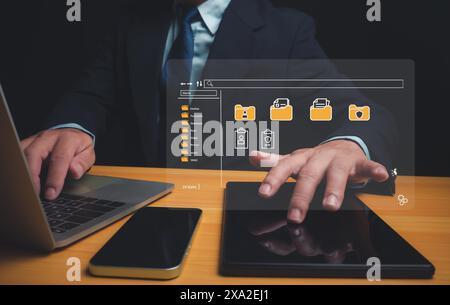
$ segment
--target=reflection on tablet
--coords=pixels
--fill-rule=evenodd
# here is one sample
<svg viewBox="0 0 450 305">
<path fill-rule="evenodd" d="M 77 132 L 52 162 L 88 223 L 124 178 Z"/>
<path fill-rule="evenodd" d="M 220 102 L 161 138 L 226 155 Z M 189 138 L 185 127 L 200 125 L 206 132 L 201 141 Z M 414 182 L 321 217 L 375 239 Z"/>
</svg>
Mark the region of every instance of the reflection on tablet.
<svg viewBox="0 0 450 305">
<path fill-rule="evenodd" d="M 283 186 L 278 195 L 269 200 L 260 198 L 257 194 L 258 183 L 231 183 L 227 185 L 221 272 L 226 275 L 302 276 L 366 277 L 367 260 L 372 257 L 380 258 L 384 277 L 431 277 L 435 269 L 426 259 L 353 195 L 348 194 L 340 211 L 332 213 L 324 210 L 321 205 L 320 195 L 312 202 L 306 220 L 301 225 L 288 223 L 286 219 L 288 203 L 292 192 L 292 184 Z"/>
</svg>

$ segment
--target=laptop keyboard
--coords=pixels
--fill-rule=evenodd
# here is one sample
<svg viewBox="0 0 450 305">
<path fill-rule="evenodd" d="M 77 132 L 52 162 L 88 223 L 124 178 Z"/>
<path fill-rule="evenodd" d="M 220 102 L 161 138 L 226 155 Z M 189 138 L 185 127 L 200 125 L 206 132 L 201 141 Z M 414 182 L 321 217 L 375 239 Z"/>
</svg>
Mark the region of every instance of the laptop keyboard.
<svg viewBox="0 0 450 305">
<path fill-rule="evenodd" d="M 62 193 L 57 199 L 50 201 L 44 199 L 40 199 L 42 204 L 52 231 L 55 233 L 64 233 L 76 228 L 82 224 L 88 223 L 88 222 L 125 205 L 125 203 L 114 201 L 102 200 L 94 198 L 67 194 Z"/>
</svg>

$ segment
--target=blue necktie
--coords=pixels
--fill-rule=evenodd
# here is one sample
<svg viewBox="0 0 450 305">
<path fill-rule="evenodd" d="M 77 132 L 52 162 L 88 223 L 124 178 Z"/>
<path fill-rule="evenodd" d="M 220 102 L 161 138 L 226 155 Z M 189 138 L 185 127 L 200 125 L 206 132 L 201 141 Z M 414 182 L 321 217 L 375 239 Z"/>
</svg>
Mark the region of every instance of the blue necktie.
<svg viewBox="0 0 450 305">
<path fill-rule="evenodd" d="M 197 7 L 180 5 L 176 8 L 176 12 L 179 23 L 179 33 L 172 46 L 162 72 L 160 91 L 160 98 L 159 111 L 157 119 L 158 129 L 158 166 L 165 166 L 166 156 L 166 149 L 167 115 L 174 115 L 166 111 L 168 107 L 171 108 L 167 96 L 167 92 L 168 88 L 175 89 L 179 89 L 180 82 L 189 82 L 192 68 L 192 61 L 194 53 L 194 39 L 191 27 L 191 24 L 199 19 L 200 15 Z"/>
<path fill-rule="evenodd" d="M 167 86 L 167 81 L 174 82 L 189 82 L 192 68 L 192 62 L 194 54 L 194 39 L 191 24 L 196 21 L 199 20 L 200 16 L 199 12 L 196 6 L 183 6 L 181 5 L 177 7 L 177 14 L 179 17 L 179 33 L 169 53 L 163 72 L 163 80 Z M 171 62 L 170 60 L 176 60 L 175 62 Z"/>
</svg>

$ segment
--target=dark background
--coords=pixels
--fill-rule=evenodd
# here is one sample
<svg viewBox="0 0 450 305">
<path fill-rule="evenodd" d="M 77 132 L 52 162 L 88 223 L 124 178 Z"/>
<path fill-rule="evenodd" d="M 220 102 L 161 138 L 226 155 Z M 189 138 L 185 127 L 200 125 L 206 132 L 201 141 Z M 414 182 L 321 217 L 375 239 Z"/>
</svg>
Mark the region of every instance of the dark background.
<svg viewBox="0 0 450 305">
<path fill-rule="evenodd" d="M 416 69 L 416 162 L 415 171 L 417 175 L 450 176 L 450 157 L 449 132 L 450 97 L 445 88 L 450 85 L 450 50 L 449 46 L 450 2 L 438 0 L 424 1 L 382 0 L 382 22 L 369 23 L 366 19 L 366 0 L 273 0 L 274 5 L 298 8 L 315 18 L 317 27 L 317 38 L 330 58 L 355 59 L 413 59 Z M 112 26 L 122 12 L 139 1 L 111 0 L 82 0 L 82 22 L 69 23 L 66 19 L 66 0 L 1 0 L 0 7 L 0 78 L 20 135 L 22 139 L 40 130 L 43 120 L 53 105 L 77 78 L 82 68 L 95 52 L 98 41 Z M 408 120 L 408 116 L 398 116 L 397 121 Z M 105 163 L 107 159 L 99 156 L 98 163 Z"/>
</svg>

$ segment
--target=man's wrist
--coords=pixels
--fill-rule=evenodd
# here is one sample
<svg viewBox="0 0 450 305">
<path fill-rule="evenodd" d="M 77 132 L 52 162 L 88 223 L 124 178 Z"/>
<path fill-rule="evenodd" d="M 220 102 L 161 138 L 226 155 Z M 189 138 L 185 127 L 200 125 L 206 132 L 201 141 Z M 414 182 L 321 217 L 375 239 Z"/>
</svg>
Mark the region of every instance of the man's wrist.
<svg viewBox="0 0 450 305">
<path fill-rule="evenodd" d="M 346 140 L 351 141 L 357 144 L 361 149 L 364 153 L 367 159 L 371 161 L 371 157 L 370 152 L 367 146 L 362 139 L 356 136 L 336 136 L 322 142 L 321 144 L 324 144 L 332 141 L 339 140 Z"/>
<path fill-rule="evenodd" d="M 79 130 L 85 133 L 91 137 L 93 141 L 93 145 L 95 146 L 95 135 L 91 132 L 80 125 L 76 123 L 64 123 L 66 124 L 61 124 L 53 126 L 48 129 L 52 130 L 57 129 L 71 128 Z"/>
</svg>

